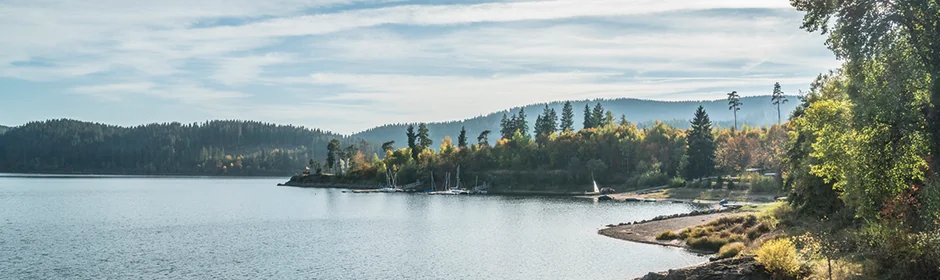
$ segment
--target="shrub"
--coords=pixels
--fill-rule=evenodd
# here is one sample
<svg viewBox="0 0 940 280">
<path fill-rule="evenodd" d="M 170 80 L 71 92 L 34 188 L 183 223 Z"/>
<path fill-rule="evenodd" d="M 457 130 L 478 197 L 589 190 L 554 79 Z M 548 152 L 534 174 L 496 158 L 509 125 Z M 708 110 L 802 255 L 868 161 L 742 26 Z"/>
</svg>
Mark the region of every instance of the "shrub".
<svg viewBox="0 0 940 280">
<path fill-rule="evenodd" d="M 788 278 L 794 278 L 798 276 L 800 269 L 800 264 L 797 255 L 797 250 L 794 244 L 790 239 L 783 238 L 769 241 L 765 243 L 755 251 L 756 255 L 756 260 L 763 265 L 770 272 L 779 277 Z"/>
<path fill-rule="evenodd" d="M 686 185 L 686 180 L 680 177 L 675 177 L 670 180 L 669 185 L 670 188 L 678 188 L 685 187 Z"/>
<path fill-rule="evenodd" d="M 756 173 L 750 173 L 741 177 L 741 180 L 746 182 L 750 185 L 750 190 L 754 192 L 777 192 L 781 190 L 781 185 L 774 177 L 766 176 Z"/>
<path fill-rule="evenodd" d="M 721 259 L 736 257 L 740 252 L 744 250 L 745 244 L 741 242 L 734 242 L 723 246 L 719 249 L 718 258 Z"/>
<path fill-rule="evenodd" d="M 657 241 L 658 240 L 674 240 L 679 238 L 679 235 L 669 230 L 667 230 L 656 236 Z"/>
<path fill-rule="evenodd" d="M 717 251 L 723 246 L 730 243 L 728 239 L 724 239 L 718 236 L 707 236 L 703 237 L 695 237 L 687 239 L 687 244 L 694 249 L 709 251 Z"/>
<path fill-rule="evenodd" d="M 771 231 L 771 227 L 764 223 L 761 223 L 757 225 L 757 226 L 749 228 L 746 231 L 747 238 L 750 240 L 755 240 L 761 236 L 762 235 Z"/>
</svg>

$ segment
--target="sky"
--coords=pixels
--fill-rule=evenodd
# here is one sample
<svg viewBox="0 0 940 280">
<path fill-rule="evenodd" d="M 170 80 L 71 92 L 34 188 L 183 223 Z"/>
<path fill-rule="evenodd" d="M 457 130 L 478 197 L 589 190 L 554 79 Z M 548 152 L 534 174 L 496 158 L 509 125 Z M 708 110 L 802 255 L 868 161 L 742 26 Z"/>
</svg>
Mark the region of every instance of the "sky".
<svg viewBox="0 0 940 280">
<path fill-rule="evenodd" d="M 18 125 L 37 120 L 68 118 L 128 126 L 156 122 L 198 122 L 214 119 L 243 119 L 320 128 L 347 134 L 388 123 L 442 121 L 463 119 L 528 104 L 564 100 L 628 97 L 661 100 L 692 100 L 721 99 L 732 89 L 744 96 L 770 94 L 775 81 L 790 95 L 805 90 L 816 75 L 838 67 L 840 63 L 825 46 L 825 37 L 799 29 L 802 14 L 789 6 L 789 0 L 492 0 L 488 1 L 426 0 L 135 0 L 0 0 L 0 125 Z"/>
</svg>

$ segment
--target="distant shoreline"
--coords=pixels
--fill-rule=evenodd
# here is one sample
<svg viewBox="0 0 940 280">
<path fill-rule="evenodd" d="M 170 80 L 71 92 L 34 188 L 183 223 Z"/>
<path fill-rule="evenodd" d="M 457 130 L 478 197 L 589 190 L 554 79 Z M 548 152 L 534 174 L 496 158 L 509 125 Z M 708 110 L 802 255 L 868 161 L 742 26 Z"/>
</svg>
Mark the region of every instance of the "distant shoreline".
<svg viewBox="0 0 940 280">
<path fill-rule="evenodd" d="M 203 175 L 181 174 L 160 174 L 156 175 L 138 174 L 109 174 L 87 173 L 0 173 L 0 178 L 14 178 L 43 179 L 75 179 L 79 178 L 94 179 L 94 178 L 105 179 L 134 178 L 191 178 L 195 179 L 202 178 L 233 179 L 262 179 L 271 178 L 269 179 L 283 178 L 282 176 L 268 175 Z"/>
</svg>

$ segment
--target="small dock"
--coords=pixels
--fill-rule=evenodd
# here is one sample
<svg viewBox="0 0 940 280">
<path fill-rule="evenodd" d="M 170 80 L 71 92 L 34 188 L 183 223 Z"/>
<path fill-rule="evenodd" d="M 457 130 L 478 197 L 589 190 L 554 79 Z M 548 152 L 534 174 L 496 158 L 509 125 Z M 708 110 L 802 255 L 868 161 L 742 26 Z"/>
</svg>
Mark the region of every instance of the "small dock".
<svg viewBox="0 0 940 280">
<path fill-rule="evenodd" d="M 357 190 L 352 190 L 352 193 L 378 193 L 381 191 L 378 189 L 355 189 Z"/>
</svg>

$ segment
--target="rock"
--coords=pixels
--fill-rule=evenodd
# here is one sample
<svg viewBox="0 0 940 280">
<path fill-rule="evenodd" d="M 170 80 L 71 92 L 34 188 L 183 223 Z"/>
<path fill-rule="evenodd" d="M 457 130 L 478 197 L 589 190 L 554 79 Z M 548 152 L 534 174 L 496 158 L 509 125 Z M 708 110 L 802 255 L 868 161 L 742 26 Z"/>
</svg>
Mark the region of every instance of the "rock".
<svg viewBox="0 0 940 280">
<path fill-rule="evenodd" d="M 641 280 L 671 280 L 675 279 L 706 280 L 743 280 L 747 279 L 768 280 L 772 279 L 772 275 L 752 257 L 742 257 L 711 262 L 698 266 L 672 270 L 666 272 L 654 273 L 650 273 L 640 278 L 635 278 Z"/>
</svg>

